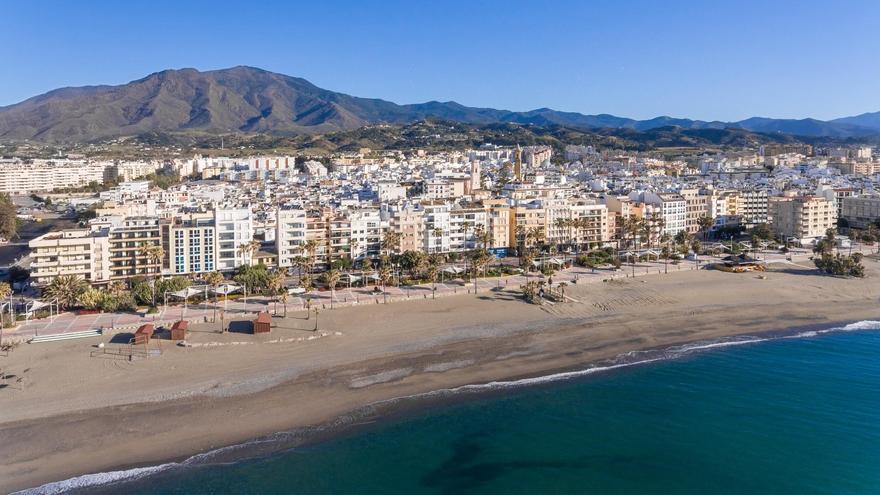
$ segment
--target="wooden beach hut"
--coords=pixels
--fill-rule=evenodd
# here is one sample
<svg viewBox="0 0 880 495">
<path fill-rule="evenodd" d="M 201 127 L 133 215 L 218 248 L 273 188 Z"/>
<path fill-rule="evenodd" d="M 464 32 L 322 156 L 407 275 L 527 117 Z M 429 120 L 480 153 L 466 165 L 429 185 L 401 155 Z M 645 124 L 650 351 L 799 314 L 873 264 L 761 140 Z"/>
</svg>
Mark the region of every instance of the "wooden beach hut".
<svg viewBox="0 0 880 495">
<path fill-rule="evenodd" d="M 171 339 L 176 341 L 185 340 L 188 329 L 188 321 L 184 320 L 179 320 L 172 325 L 171 330 Z"/>
<path fill-rule="evenodd" d="M 256 319 L 253 322 L 253 334 L 264 333 L 269 333 L 271 325 L 271 315 L 267 312 L 260 312 Z"/>
<path fill-rule="evenodd" d="M 153 324 L 148 323 L 141 326 L 135 331 L 134 336 L 134 344 L 140 345 L 141 344 L 148 344 L 155 330 Z"/>
</svg>

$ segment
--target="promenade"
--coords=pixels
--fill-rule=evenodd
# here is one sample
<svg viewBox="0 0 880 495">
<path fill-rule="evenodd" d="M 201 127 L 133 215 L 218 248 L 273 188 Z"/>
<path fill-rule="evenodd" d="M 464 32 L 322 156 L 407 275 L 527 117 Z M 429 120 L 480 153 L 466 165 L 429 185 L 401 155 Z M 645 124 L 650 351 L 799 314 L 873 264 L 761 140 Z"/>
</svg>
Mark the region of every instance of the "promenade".
<svg viewBox="0 0 880 495">
<path fill-rule="evenodd" d="M 265 311 L 279 315 L 283 313 L 283 303 L 270 297 L 256 296 L 226 301 L 221 296 L 215 308 L 213 300 L 186 306 L 177 301 L 174 305 L 159 306 L 159 312 L 150 314 L 119 313 L 79 314 L 68 312 L 49 318 L 31 320 L 12 330 L 5 330 L 4 336 L 22 338 L 99 329 L 112 332 L 121 327 L 128 328 L 146 323 L 168 324 L 179 319 L 205 319 L 211 322 L 216 312 L 225 311 L 225 319 L 239 318 Z M 339 307 L 358 305 L 392 304 L 415 299 L 432 299 L 432 283 L 411 285 L 388 285 L 383 293 L 380 286 L 353 287 L 341 286 L 334 291 L 315 290 L 307 294 L 288 297 L 287 312 L 303 311 L 307 309 L 323 311 Z M 603 268 L 592 269 L 576 266 L 558 271 L 551 277 L 554 284 L 562 282 L 570 284 L 596 283 L 606 279 L 616 279 L 697 270 L 718 259 L 713 257 L 704 257 L 697 263 L 685 259 L 679 263 L 639 262 L 634 265 L 625 264 L 618 270 Z M 528 281 L 548 279 L 539 273 L 480 278 L 476 284 L 477 296 L 498 287 L 515 288 Z M 436 282 L 434 298 L 474 294 L 475 285 L 472 279 L 467 281 L 460 278 L 447 279 Z M 809 252 L 793 253 L 793 261 L 788 261 L 786 255 L 775 253 L 761 253 L 761 258 L 770 263 L 808 262 Z"/>
</svg>

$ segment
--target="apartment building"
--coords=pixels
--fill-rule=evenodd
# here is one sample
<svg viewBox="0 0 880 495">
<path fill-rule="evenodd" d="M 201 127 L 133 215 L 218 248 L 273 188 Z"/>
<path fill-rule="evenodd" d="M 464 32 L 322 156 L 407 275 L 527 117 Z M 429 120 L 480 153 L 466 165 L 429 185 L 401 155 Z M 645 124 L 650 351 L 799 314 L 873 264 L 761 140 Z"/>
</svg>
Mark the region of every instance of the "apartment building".
<svg viewBox="0 0 880 495">
<path fill-rule="evenodd" d="M 604 204 L 598 204 L 582 202 L 570 206 L 572 213 L 572 218 L 583 222 L 584 225 L 574 230 L 574 235 L 573 240 L 579 246 L 588 246 L 591 248 L 601 247 L 611 241 L 608 210 Z"/>
<path fill-rule="evenodd" d="M 36 160 L 24 162 L 14 160 L 0 162 L 0 192 L 20 194 L 34 192 L 50 192 L 58 189 L 82 187 L 94 182 L 102 184 L 115 173 L 115 168 L 112 162 L 96 162 L 65 160 Z"/>
<path fill-rule="evenodd" d="M 382 220 L 379 208 L 362 208 L 354 211 L 349 214 L 351 234 L 352 254 L 355 259 L 375 258 L 383 254 L 381 245 L 386 227 Z"/>
<path fill-rule="evenodd" d="M 327 253 L 329 262 L 345 258 L 356 259 L 360 251 L 360 246 L 353 240 L 352 233 L 352 225 L 350 219 L 343 215 L 331 218 L 327 220 L 328 231 L 328 238 Z"/>
<path fill-rule="evenodd" d="M 309 211 L 306 217 L 306 244 L 311 240 L 315 247 L 313 257 L 317 266 L 329 266 L 330 261 L 329 256 L 329 219 L 331 212 L 327 210 Z"/>
<path fill-rule="evenodd" d="M 492 202 L 488 201 L 484 203 L 487 208 L 487 231 L 490 235 L 490 243 L 489 248 L 502 254 L 506 253 L 507 248 L 511 247 L 510 241 L 511 237 L 511 210 L 507 203 L 502 201 Z"/>
<path fill-rule="evenodd" d="M 741 218 L 742 225 L 747 228 L 751 228 L 759 224 L 764 224 L 769 223 L 768 209 L 769 199 L 768 192 L 764 190 L 751 189 L 753 190 L 738 190 L 736 193 L 736 205 L 735 214 Z"/>
<path fill-rule="evenodd" d="M 150 277 L 159 275 L 162 270 L 162 260 L 154 259 L 146 252 L 145 248 L 152 245 L 161 246 L 161 234 L 159 221 L 158 217 L 127 217 L 123 219 L 115 218 L 106 219 L 111 225 L 109 232 L 110 276 L 111 280 L 122 280 L 136 276 Z"/>
<path fill-rule="evenodd" d="M 714 200 L 714 191 L 705 191 L 698 189 L 682 189 L 679 193 L 684 200 L 686 209 L 685 230 L 691 234 L 695 234 L 700 231 L 699 219 L 704 216 L 711 216 L 711 204 Z"/>
<path fill-rule="evenodd" d="M 481 230 L 486 232 L 487 226 L 487 215 L 485 209 L 480 205 L 469 205 L 467 206 L 455 206 L 450 211 L 450 245 L 449 250 L 455 252 L 470 250 L 482 247 L 479 243 L 476 237 L 476 233 Z"/>
<path fill-rule="evenodd" d="M 93 284 L 108 283 L 111 277 L 110 264 L 110 244 L 107 229 L 94 230 L 88 229 L 73 229 L 47 233 L 28 242 L 31 250 L 31 277 L 36 286 L 46 286 L 60 275 L 74 275 Z"/>
<path fill-rule="evenodd" d="M 425 231 L 424 232 L 424 251 L 430 253 L 441 253 L 450 251 L 450 233 L 451 225 L 450 212 L 451 208 L 449 204 L 445 202 L 436 200 L 423 202 Z"/>
<path fill-rule="evenodd" d="M 842 200 L 841 217 L 847 222 L 850 227 L 861 229 L 865 229 L 871 224 L 880 221 L 880 196 L 862 196 L 860 197 L 847 197 Z"/>
<path fill-rule="evenodd" d="M 547 218 L 546 220 L 546 210 L 540 202 L 533 202 L 531 203 L 526 203 L 511 207 L 511 223 L 509 245 L 517 247 L 524 246 L 531 246 L 535 244 L 534 239 L 529 239 L 527 235 L 531 232 L 535 232 L 546 237 Z"/>
<path fill-rule="evenodd" d="M 670 236 L 676 236 L 679 232 L 687 230 L 687 202 L 684 197 L 679 194 L 671 193 L 661 193 L 645 192 L 640 194 L 636 194 L 639 200 L 653 207 L 654 211 L 658 213 L 664 222 L 664 226 L 660 234 L 666 234 Z"/>
<path fill-rule="evenodd" d="M 216 270 L 230 272 L 239 266 L 253 263 L 254 253 L 242 248 L 253 239 L 253 217 L 250 208 L 215 208 L 214 213 L 214 220 L 217 249 Z"/>
<path fill-rule="evenodd" d="M 836 227 L 836 209 L 833 203 L 824 198 L 813 196 L 801 196 L 797 197 L 773 197 L 769 203 L 769 210 L 771 227 L 776 234 L 787 239 L 794 239 L 804 243 L 825 235 L 828 229 Z"/>
<path fill-rule="evenodd" d="M 400 234 L 400 239 L 399 252 L 412 251 L 422 251 L 424 247 L 425 224 L 424 219 L 424 211 L 411 206 L 406 206 L 389 211 L 386 222 L 389 224 L 389 230 Z"/>
<path fill-rule="evenodd" d="M 162 245 L 165 255 L 162 268 L 163 273 L 178 275 L 206 273 L 211 272 L 217 269 L 217 244 L 215 240 L 215 219 L 213 213 L 200 213 L 166 219 L 160 222 Z"/>
<path fill-rule="evenodd" d="M 301 250 L 301 246 L 306 242 L 307 220 L 307 215 L 306 210 L 298 206 L 281 206 L 276 212 L 276 233 L 275 240 L 279 267 L 292 267 L 294 258 L 302 255 Z"/>
</svg>

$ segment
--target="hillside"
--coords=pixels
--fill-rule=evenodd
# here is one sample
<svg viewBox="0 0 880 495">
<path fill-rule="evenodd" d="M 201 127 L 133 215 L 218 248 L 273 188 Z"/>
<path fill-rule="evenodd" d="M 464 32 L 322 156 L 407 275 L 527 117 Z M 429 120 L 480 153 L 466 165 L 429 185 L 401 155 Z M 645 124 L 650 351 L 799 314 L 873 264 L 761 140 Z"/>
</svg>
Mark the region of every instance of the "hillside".
<svg viewBox="0 0 880 495">
<path fill-rule="evenodd" d="M 402 105 L 383 100 L 356 97 L 320 88 L 303 79 L 249 67 L 240 66 L 229 69 L 201 72 L 194 69 L 166 70 L 126 84 L 114 86 L 94 86 L 58 89 L 0 109 L 0 141 L 29 140 L 50 143 L 86 142 L 120 136 L 133 136 L 152 132 L 163 133 L 194 132 L 211 134 L 256 133 L 279 136 L 314 135 L 357 129 L 378 123 L 403 124 L 429 119 L 438 119 L 473 124 L 518 124 L 550 127 L 559 126 L 581 129 L 605 129 L 643 131 L 673 127 L 688 130 L 716 131 L 734 128 L 769 133 L 846 138 L 880 134 L 880 124 L 868 115 L 825 122 L 812 119 L 796 120 L 756 118 L 727 123 L 663 117 L 640 121 L 606 114 L 588 115 L 543 108 L 525 112 L 469 107 L 453 102 L 432 102 Z M 690 137 L 685 133 L 680 138 L 686 142 L 700 134 Z"/>
</svg>

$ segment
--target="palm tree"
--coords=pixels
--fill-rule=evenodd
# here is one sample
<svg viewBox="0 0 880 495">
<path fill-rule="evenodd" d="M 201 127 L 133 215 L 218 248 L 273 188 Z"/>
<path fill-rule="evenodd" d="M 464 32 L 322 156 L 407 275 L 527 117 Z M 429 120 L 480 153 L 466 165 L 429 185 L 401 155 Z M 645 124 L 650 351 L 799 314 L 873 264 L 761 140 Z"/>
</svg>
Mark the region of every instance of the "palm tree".
<svg viewBox="0 0 880 495">
<path fill-rule="evenodd" d="M 474 274 L 474 281 L 475 295 L 478 289 L 477 281 L 480 271 L 485 271 L 493 256 L 485 249 L 480 249 L 474 253 L 471 259 L 472 267 Z"/>
<path fill-rule="evenodd" d="M 11 298 L 12 294 L 12 289 L 9 283 L 5 282 L 0 282 L 0 300 L 9 299 L 10 309 L 11 314 L 12 302 Z M 2 345 L 3 336 L 3 332 L 2 315 L 0 315 L 0 345 Z"/>
<path fill-rule="evenodd" d="M 436 287 L 436 281 L 440 273 L 440 267 L 441 261 L 438 256 L 434 255 L 429 258 L 427 266 L 425 270 L 426 272 L 427 278 L 431 280 L 432 286 L 432 299 L 435 299 Z"/>
<path fill-rule="evenodd" d="M 157 244 L 151 244 L 143 243 L 140 248 L 140 253 L 147 258 L 150 263 L 159 265 L 157 272 L 153 276 L 157 276 L 161 271 L 161 266 L 165 253 L 163 248 Z M 156 306 L 155 278 L 151 282 L 152 295 L 152 307 Z"/>
<path fill-rule="evenodd" d="M 341 272 L 334 268 L 332 268 L 324 274 L 325 281 L 330 289 L 331 295 L 331 309 L 333 309 L 335 292 L 335 289 L 339 282 L 341 278 Z"/>
<path fill-rule="evenodd" d="M 253 265 L 253 257 L 258 251 L 261 245 L 259 241 L 253 239 L 243 243 L 238 247 L 239 252 L 243 258 L 245 258 L 245 263 Z"/>
<path fill-rule="evenodd" d="M 60 275 L 53 280 L 43 291 L 43 299 L 50 300 L 55 300 L 57 304 L 60 308 L 67 309 L 74 306 L 78 303 L 79 295 L 89 286 L 86 282 L 74 275 Z"/>
<path fill-rule="evenodd" d="M 492 237 L 491 233 L 487 232 L 483 225 L 478 225 L 475 229 L 475 238 L 478 244 L 481 248 L 485 249 L 489 248 L 492 242 Z"/>
<path fill-rule="evenodd" d="M 124 282 L 117 280 L 110 283 L 108 287 L 109 291 L 114 294 L 113 295 L 118 297 L 122 291 L 126 290 L 126 286 Z"/>
<path fill-rule="evenodd" d="M 307 270 L 309 279 L 309 287 L 313 286 L 311 277 L 316 263 L 316 258 L 318 246 L 318 242 L 314 239 L 310 239 L 303 244 L 302 250 L 306 255 L 307 264 L 306 265 Z"/>
<path fill-rule="evenodd" d="M 386 294 L 387 281 L 393 277 L 393 271 L 390 265 L 387 261 L 383 259 L 378 272 L 379 277 L 382 283 L 383 291 L 383 303 L 387 303 L 387 292 Z"/>
<path fill-rule="evenodd" d="M 223 274 L 217 271 L 209 273 L 205 275 L 204 279 L 207 284 L 211 286 L 214 296 L 213 315 L 212 322 L 216 322 L 216 317 L 218 301 L 219 298 L 216 290 L 225 280 Z"/>
<path fill-rule="evenodd" d="M 714 224 L 714 220 L 707 215 L 703 215 L 698 218 L 697 222 L 699 230 L 701 232 L 704 242 L 707 238 L 708 232 Z"/>
<path fill-rule="evenodd" d="M 396 253 L 400 247 L 400 243 L 402 236 L 399 232 L 391 231 L 389 230 L 384 233 L 381 243 L 381 248 L 387 256 Z"/>
<path fill-rule="evenodd" d="M 286 274 L 279 269 L 272 272 L 268 278 L 267 284 L 270 291 L 273 296 L 274 308 L 274 312 L 277 316 L 277 307 L 278 297 L 284 288 Z"/>
<path fill-rule="evenodd" d="M 521 269 L 523 269 L 526 274 L 530 271 L 535 258 L 535 254 L 533 250 L 529 249 L 523 251 L 520 255 L 520 261 Z"/>
</svg>

